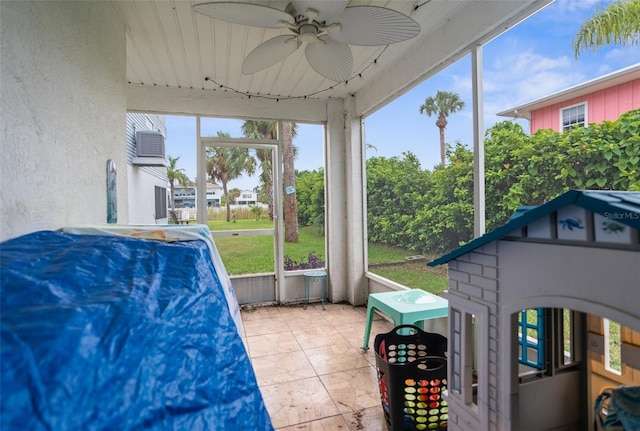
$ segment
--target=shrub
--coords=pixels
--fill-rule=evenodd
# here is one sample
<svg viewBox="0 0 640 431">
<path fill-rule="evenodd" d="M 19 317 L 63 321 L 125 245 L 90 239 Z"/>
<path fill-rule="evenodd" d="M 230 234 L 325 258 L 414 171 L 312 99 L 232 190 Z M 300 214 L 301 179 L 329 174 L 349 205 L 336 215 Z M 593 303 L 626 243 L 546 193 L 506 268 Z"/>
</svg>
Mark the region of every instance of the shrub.
<svg viewBox="0 0 640 431">
<path fill-rule="evenodd" d="M 289 256 L 284 256 L 284 269 L 288 271 L 295 270 L 325 268 L 325 261 L 318 257 L 311 251 L 306 258 L 304 256 L 299 262 Z"/>
</svg>

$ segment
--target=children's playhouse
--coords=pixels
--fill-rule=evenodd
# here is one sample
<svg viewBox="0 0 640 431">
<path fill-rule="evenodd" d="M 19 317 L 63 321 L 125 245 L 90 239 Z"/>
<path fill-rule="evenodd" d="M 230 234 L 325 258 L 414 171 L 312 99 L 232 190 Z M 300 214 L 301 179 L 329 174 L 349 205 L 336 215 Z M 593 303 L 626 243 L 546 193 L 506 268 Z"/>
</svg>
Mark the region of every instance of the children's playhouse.
<svg viewBox="0 0 640 431">
<path fill-rule="evenodd" d="M 577 430 L 592 429 L 594 400 L 604 388 L 640 384 L 640 192 L 588 191 L 573 191 L 565 193 L 550 202 L 518 211 L 506 224 L 429 263 L 433 266 L 447 263 L 449 268 L 449 286 L 446 296 L 449 301 L 449 370 L 448 399 L 450 407 L 449 430 L 509 429 L 530 430 Z"/>
</svg>

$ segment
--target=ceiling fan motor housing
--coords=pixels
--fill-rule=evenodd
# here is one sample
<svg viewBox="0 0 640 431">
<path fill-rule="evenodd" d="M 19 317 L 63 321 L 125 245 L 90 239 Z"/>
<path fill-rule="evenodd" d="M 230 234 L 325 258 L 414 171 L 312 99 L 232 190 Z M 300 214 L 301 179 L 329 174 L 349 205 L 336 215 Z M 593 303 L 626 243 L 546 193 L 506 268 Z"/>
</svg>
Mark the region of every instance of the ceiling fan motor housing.
<svg viewBox="0 0 640 431">
<path fill-rule="evenodd" d="M 315 20 L 314 23 L 305 23 L 298 26 L 300 40 L 304 43 L 313 43 L 319 40 L 318 35 L 319 29 L 317 25 L 315 25 Z"/>
</svg>

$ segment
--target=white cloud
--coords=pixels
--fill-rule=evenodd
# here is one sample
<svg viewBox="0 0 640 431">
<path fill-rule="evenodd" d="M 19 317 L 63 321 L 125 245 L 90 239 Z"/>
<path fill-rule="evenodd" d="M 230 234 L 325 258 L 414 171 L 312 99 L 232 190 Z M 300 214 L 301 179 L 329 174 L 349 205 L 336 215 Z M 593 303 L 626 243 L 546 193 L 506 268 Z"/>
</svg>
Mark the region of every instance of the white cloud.
<svg viewBox="0 0 640 431">
<path fill-rule="evenodd" d="M 623 62 L 628 63 L 629 61 L 636 62 L 640 62 L 640 46 L 631 46 L 619 47 L 611 49 L 605 54 L 604 59 L 605 61 Z"/>
<path fill-rule="evenodd" d="M 593 10 L 597 8 L 599 3 L 604 3 L 600 0 L 562 0 L 556 2 L 558 12 L 563 13 L 573 13 L 578 12 L 589 11 Z"/>
<path fill-rule="evenodd" d="M 585 76 L 567 56 L 561 56 L 556 58 L 537 54 L 530 51 L 524 51 L 510 58 L 507 54 L 494 64 L 488 66 L 484 73 L 485 111 L 492 112 L 487 107 L 493 110 L 492 114 L 505 109 L 540 98 L 583 81 Z"/>
</svg>

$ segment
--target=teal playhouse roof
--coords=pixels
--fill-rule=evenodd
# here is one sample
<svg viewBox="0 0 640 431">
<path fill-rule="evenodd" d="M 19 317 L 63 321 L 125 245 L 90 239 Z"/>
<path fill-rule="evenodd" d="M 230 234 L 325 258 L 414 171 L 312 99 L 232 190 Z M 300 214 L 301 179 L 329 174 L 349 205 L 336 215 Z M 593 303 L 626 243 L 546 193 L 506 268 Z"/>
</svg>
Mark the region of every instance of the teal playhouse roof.
<svg viewBox="0 0 640 431">
<path fill-rule="evenodd" d="M 428 267 L 444 264 L 495 240 L 501 239 L 515 230 L 520 229 L 540 218 L 551 214 L 559 209 L 569 205 L 573 205 L 604 216 L 613 215 L 617 223 L 623 224 L 640 231 L 640 192 L 616 191 L 603 191 L 571 190 L 540 206 L 520 207 L 505 224 L 428 263 Z"/>
</svg>

